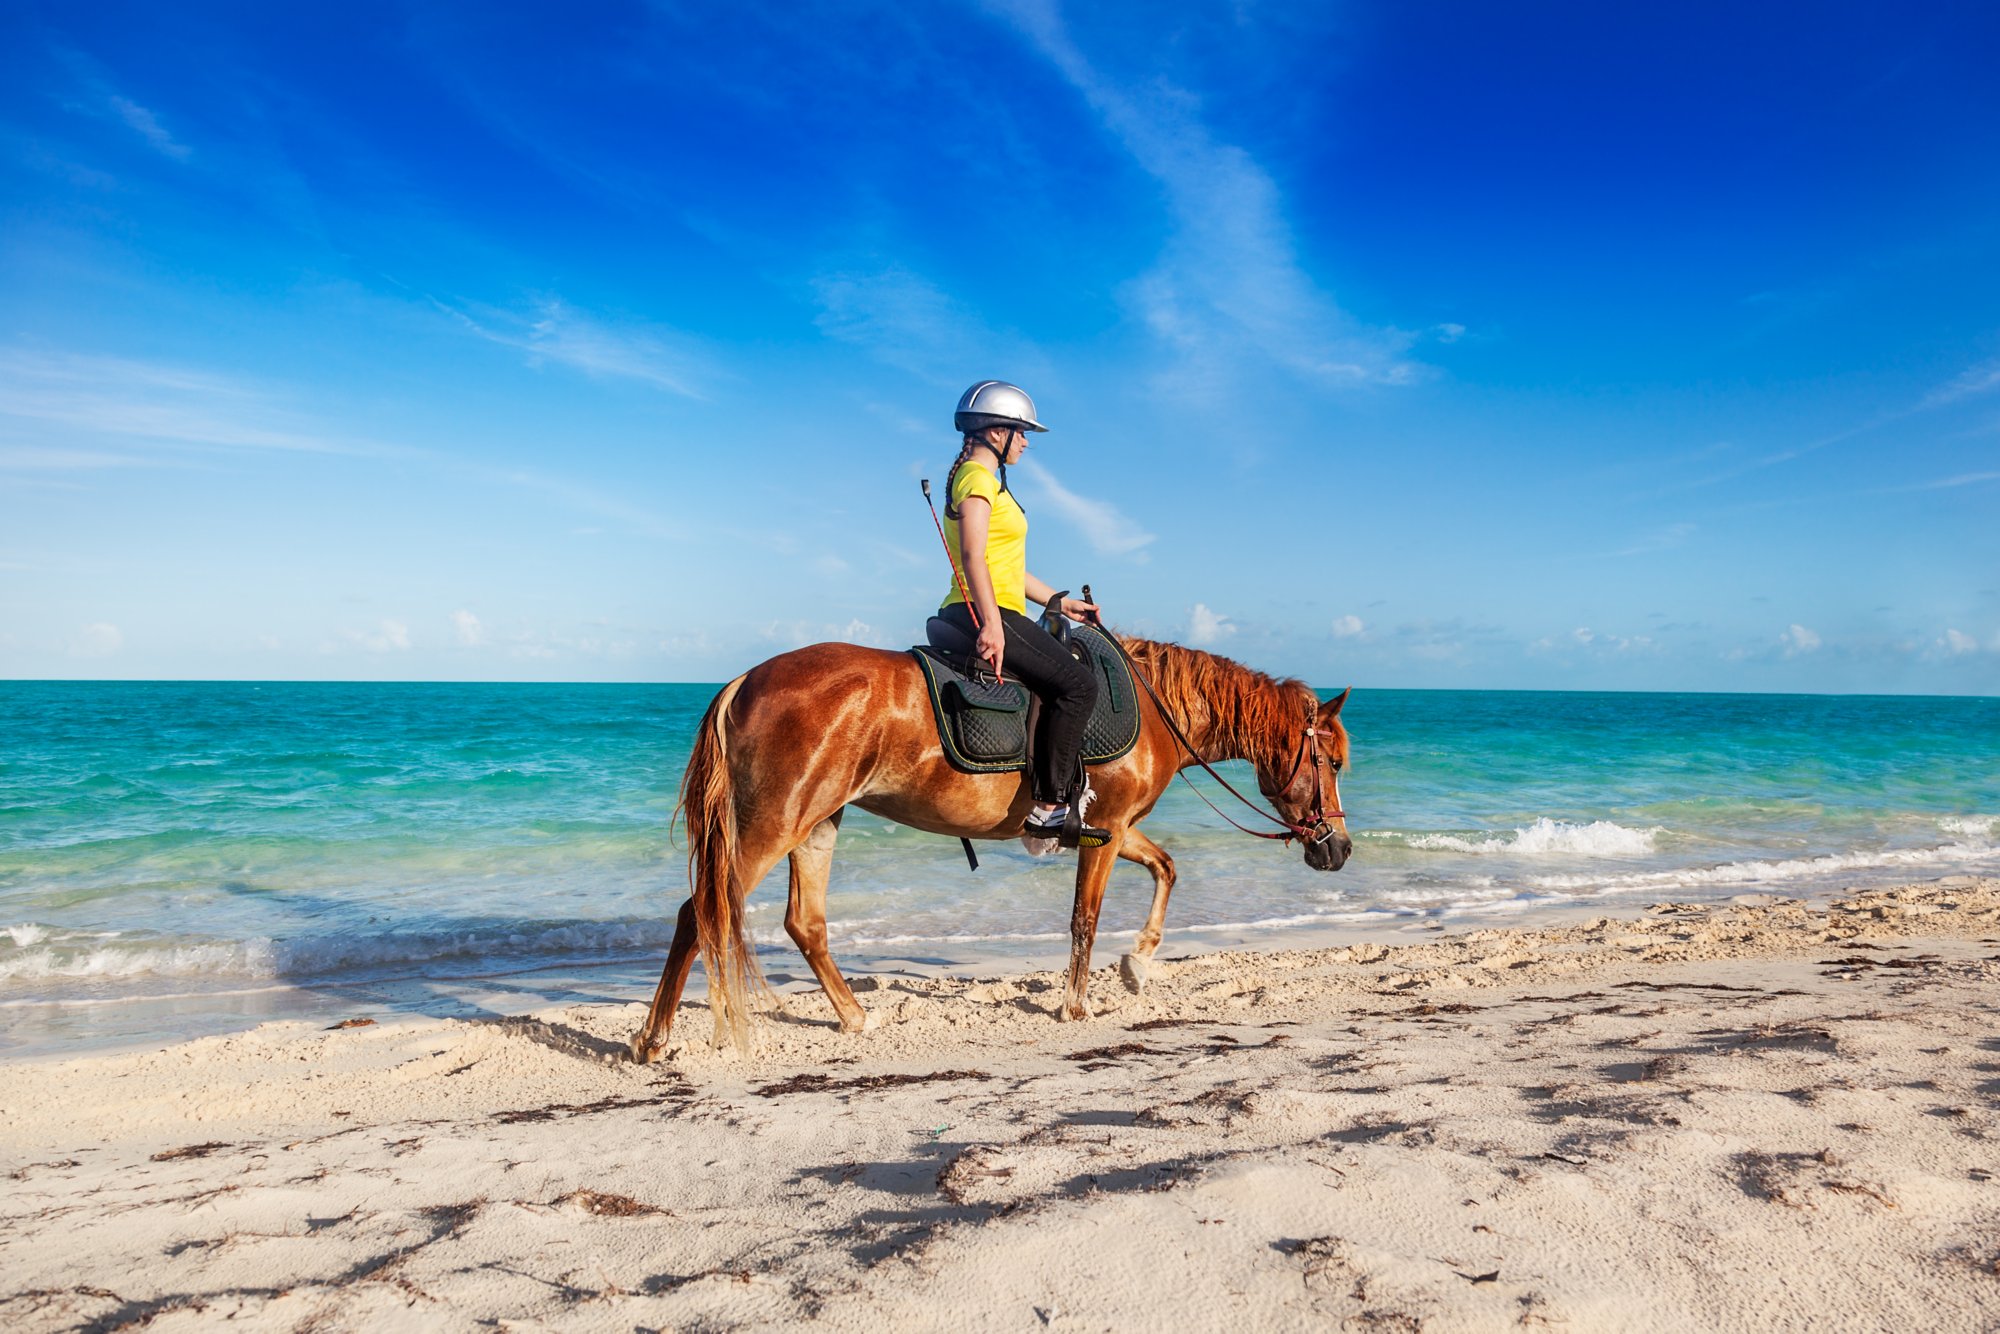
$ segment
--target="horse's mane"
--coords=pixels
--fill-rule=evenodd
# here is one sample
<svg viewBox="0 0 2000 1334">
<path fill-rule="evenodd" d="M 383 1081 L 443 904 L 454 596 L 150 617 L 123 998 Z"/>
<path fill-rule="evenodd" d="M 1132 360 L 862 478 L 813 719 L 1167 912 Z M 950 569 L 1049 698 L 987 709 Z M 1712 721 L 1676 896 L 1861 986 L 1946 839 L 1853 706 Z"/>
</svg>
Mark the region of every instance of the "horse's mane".
<svg viewBox="0 0 2000 1334">
<path fill-rule="evenodd" d="M 1318 697 L 1309 686 L 1295 678 L 1277 678 L 1219 655 L 1172 643 L 1119 636 L 1130 655 L 1138 663 L 1178 722 L 1192 732 L 1207 731 L 1206 743 L 1217 752 L 1255 759 L 1280 760 L 1273 748 L 1290 744 L 1303 718 L 1318 706 Z M 1348 754 L 1344 727 L 1335 731 L 1334 755 L 1344 763 Z"/>
</svg>

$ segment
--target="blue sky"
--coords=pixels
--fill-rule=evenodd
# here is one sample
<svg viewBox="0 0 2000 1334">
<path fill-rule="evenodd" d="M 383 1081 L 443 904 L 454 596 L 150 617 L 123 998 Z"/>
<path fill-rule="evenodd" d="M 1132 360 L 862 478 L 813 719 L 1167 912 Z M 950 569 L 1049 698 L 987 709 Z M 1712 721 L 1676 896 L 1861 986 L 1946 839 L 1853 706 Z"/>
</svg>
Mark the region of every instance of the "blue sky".
<svg viewBox="0 0 2000 1334">
<path fill-rule="evenodd" d="M 2000 20 L 1989 6 L 1062 5 L 1014 0 L 986 5 L 547 6 L 8 5 L 0 16 L 0 677 L 718 680 L 803 641 L 912 642 L 948 577 L 915 481 L 945 471 L 957 392 L 987 375 L 1022 382 L 1054 426 L 1015 477 L 1033 526 L 1031 567 L 1060 587 L 1091 582 L 1116 623 L 1331 685 L 2000 693 L 2000 79 Z"/>
</svg>

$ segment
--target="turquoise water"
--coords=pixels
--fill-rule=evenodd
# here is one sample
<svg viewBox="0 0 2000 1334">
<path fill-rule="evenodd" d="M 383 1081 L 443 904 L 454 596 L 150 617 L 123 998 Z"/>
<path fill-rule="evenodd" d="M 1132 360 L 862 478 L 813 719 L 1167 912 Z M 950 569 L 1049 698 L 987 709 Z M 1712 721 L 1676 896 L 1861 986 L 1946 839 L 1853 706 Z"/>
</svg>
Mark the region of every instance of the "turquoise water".
<svg viewBox="0 0 2000 1334">
<path fill-rule="evenodd" d="M 188 1016 L 254 991 L 617 966 L 636 979 L 657 968 L 686 879 L 667 819 L 709 686 L 152 683 L 0 683 L 0 1017 L 143 998 Z M 1766 890 L 1795 895 L 2000 866 L 2000 699 L 1356 691 L 1347 709 L 1355 763 L 1342 789 L 1358 851 L 1339 874 L 1313 873 L 1292 850 L 1239 836 L 1178 787 L 1146 825 L 1182 868 L 1169 929 L 1226 928 L 1280 938 L 1292 927 L 1416 918 L 1486 922 L 1540 907 L 1604 901 L 1607 909 Z M 1071 867 L 988 844 L 973 876 L 955 843 L 851 812 L 842 831 L 828 907 L 837 953 L 939 957 L 974 946 L 1065 940 Z M 1141 921 L 1151 888 L 1142 871 L 1122 866 L 1113 881 L 1104 938 L 1113 945 Z M 752 921 L 775 966 L 789 966 L 780 881 L 755 895 Z"/>
</svg>

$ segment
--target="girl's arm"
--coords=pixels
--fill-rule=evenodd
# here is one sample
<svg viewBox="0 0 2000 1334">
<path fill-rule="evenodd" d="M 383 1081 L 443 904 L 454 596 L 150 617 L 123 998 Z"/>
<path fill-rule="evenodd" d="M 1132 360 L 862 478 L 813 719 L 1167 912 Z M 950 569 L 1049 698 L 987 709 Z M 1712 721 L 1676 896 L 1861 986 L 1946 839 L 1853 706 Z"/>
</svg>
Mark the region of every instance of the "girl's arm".
<svg viewBox="0 0 2000 1334">
<path fill-rule="evenodd" d="M 997 599 L 986 557 L 991 505 L 984 497 L 968 496 L 959 505 L 960 561 L 979 626 L 976 649 L 977 655 L 991 663 L 996 675 L 1000 674 L 1005 643 Z"/>
<path fill-rule="evenodd" d="M 1053 588 L 1029 572 L 1024 579 L 1024 591 L 1030 605 L 1045 605 L 1056 592 Z M 1061 610 L 1065 616 L 1075 619 L 1084 619 L 1087 614 L 1097 612 L 1097 606 L 1077 598 L 1064 598 Z"/>
</svg>

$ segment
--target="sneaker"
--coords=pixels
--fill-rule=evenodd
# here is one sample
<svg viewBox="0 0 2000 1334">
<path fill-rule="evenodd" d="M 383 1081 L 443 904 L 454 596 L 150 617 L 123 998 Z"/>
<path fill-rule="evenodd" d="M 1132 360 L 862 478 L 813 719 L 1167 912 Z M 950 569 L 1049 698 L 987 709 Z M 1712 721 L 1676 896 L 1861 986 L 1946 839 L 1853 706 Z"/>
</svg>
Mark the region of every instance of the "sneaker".
<svg viewBox="0 0 2000 1334">
<path fill-rule="evenodd" d="M 1020 841 L 1024 848 L 1031 856 L 1045 857 L 1056 854 L 1060 848 L 1060 840 L 1055 837 L 1039 837 L 1023 833 Z"/>
<path fill-rule="evenodd" d="M 1037 845 L 1046 842 L 1061 844 L 1069 815 L 1069 807 L 1063 806 L 1046 813 L 1032 811 L 1023 826 L 1023 842 L 1034 855 L 1047 855 L 1037 850 Z M 1075 846 L 1082 848 L 1095 848 L 1105 846 L 1110 840 L 1109 831 L 1082 823 L 1078 828 Z"/>
</svg>

